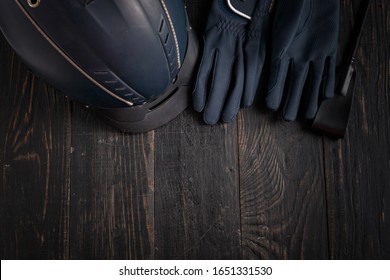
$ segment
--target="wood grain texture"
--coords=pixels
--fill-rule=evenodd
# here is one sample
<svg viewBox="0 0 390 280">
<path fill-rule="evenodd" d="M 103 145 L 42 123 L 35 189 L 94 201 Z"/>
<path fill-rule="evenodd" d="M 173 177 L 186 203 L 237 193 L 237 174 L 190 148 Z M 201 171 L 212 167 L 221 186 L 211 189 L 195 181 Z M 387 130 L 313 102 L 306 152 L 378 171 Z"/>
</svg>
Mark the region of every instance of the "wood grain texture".
<svg viewBox="0 0 390 280">
<path fill-rule="evenodd" d="M 70 255 L 72 259 L 150 259 L 154 257 L 154 138 L 154 132 L 137 135 L 122 134 L 102 123 L 80 106 L 76 105 L 74 109 L 73 119 L 74 123 L 72 137 L 73 141 L 72 150 L 72 182 L 71 215 L 72 222 L 70 227 L 71 237 Z"/>
<path fill-rule="evenodd" d="M 1 196 L 0 247 L 2 259 L 67 259 L 69 249 L 69 213 L 70 173 L 70 109 L 69 102 L 29 72 L 1 37 L 0 46 L 0 60 L 2 65 L 0 75 L 1 92 L 0 97 L 0 130 Z"/>
<path fill-rule="evenodd" d="M 323 169 L 322 139 L 307 133 L 297 123 L 289 123 L 253 109 L 244 111 L 240 116 L 239 131 L 240 183 L 242 245 L 244 259 L 326 259 L 328 255 L 325 187 Z"/>
<path fill-rule="evenodd" d="M 156 230 L 155 234 L 156 258 L 161 259 L 234 259 L 240 257 L 240 226 L 238 188 L 239 177 L 237 162 L 237 130 L 236 125 L 219 125 L 211 127 L 204 125 L 199 114 L 195 114 L 190 108 L 177 119 L 156 131 L 156 147 L 155 182 L 156 186 L 155 217 Z M 210 1 L 196 0 L 188 0 L 186 4 L 189 17 L 192 24 L 200 39 L 206 23 Z"/>
<path fill-rule="evenodd" d="M 240 257 L 240 223 L 238 190 L 239 177 L 237 161 L 237 125 L 221 125 L 213 126 L 199 125 L 200 120 L 188 112 L 183 114 L 176 120 L 156 131 L 156 158 L 155 185 L 156 199 L 155 203 L 156 247 L 156 258 L 161 259 L 236 259 Z"/>
<path fill-rule="evenodd" d="M 390 204 L 390 132 L 390 124 L 389 120 L 390 102 L 389 96 L 390 88 L 390 58 L 389 54 L 390 44 L 390 1 L 373 1 L 368 24 L 364 32 L 358 55 L 357 80 L 355 90 L 355 99 L 346 140 L 335 142 L 326 138 L 325 145 L 325 159 L 329 217 L 330 257 L 334 259 L 390 259 L 390 253 Z M 354 26 L 354 19 L 362 6 L 363 1 L 344 1 L 346 6 L 351 7 L 344 18 L 350 20 L 349 26 Z M 342 37 L 346 37 L 349 30 L 342 29 Z"/>
</svg>

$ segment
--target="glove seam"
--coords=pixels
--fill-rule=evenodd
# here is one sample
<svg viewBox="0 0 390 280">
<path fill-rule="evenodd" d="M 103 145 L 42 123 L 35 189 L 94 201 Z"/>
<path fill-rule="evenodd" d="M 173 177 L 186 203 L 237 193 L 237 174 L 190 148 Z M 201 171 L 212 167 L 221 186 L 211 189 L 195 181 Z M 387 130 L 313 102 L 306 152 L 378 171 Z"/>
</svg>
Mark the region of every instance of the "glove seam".
<svg viewBox="0 0 390 280">
<path fill-rule="evenodd" d="M 227 31 L 232 33 L 237 36 L 243 37 L 245 33 L 245 28 L 241 25 L 243 24 L 239 24 L 226 21 L 220 21 L 218 25 L 217 24 L 217 29 L 221 31 Z"/>
</svg>

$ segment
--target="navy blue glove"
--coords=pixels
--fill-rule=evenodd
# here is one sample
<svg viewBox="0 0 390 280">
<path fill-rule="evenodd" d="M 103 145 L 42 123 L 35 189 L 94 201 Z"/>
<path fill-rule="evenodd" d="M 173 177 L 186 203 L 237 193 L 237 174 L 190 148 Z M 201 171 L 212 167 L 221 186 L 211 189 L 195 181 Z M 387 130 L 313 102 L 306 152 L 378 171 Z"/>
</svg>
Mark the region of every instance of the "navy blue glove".
<svg viewBox="0 0 390 280">
<path fill-rule="evenodd" d="M 245 58 L 245 72 L 244 93 L 242 99 L 242 107 L 249 107 L 253 102 L 256 93 L 263 67 L 266 55 L 267 41 L 269 38 L 270 21 L 272 9 L 273 0 L 258 0 L 250 22 L 246 32 L 246 40 L 244 48 Z"/>
<path fill-rule="evenodd" d="M 204 50 L 202 59 L 193 96 L 193 101 L 194 109 L 199 112 L 204 111 L 204 121 L 208 124 L 216 124 L 221 117 L 224 122 L 231 122 L 239 111 L 244 85 L 244 59 L 243 46 L 245 31 L 247 25 L 249 21 L 243 17 L 236 14 L 228 7 L 226 0 L 214 0 L 211 9 L 208 20 L 204 38 Z"/>
<path fill-rule="evenodd" d="M 266 98 L 266 105 L 273 110 L 278 110 L 284 98 L 283 117 L 289 121 L 295 120 L 300 107 L 304 108 L 304 116 L 308 119 L 313 119 L 318 109 L 318 104 L 321 98 L 331 98 L 334 94 L 336 62 L 339 28 L 339 0 L 278 0 L 275 7 L 275 16 L 272 31 L 271 69 L 268 92 Z M 305 85 L 307 89 L 307 96 L 302 95 Z"/>
</svg>

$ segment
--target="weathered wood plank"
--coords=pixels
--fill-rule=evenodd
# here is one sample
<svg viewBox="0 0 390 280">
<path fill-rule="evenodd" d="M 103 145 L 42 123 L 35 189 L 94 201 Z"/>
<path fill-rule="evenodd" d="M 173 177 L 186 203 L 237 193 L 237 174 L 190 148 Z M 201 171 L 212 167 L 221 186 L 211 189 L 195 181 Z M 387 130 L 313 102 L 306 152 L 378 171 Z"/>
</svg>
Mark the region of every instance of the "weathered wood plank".
<svg viewBox="0 0 390 280">
<path fill-rule="evenodd" d="M 70 149 L 70 109 L 69 102 L 29 72 L 19 59 L 10 49 L 1 35 L 0 40 L 0 148 L 1 216 L 0 247 L 2 259 L 68 259 L 69 243 Z"/>
<path fill-rule="evenodd" d="M 239 125 L 240 182 L 242 237 L 243 257 L 251 259 L 324 259 L 328 258 L 327 237 L 327 228 L 322 141 L 320 137 L 313 136 L 306 131 L 297 123 L 287 123 L 267 113 L 261 113 L 253 108 L 241 113 Z"/>
<path fill-rule="evenodd" d="M 389 54 L 390 42 L 390 1 L 382 1 L 373 1 L 367 28 L 364 32 L 360 48 L 358 52 L 357 78 L 354 102 L 348 131 L 345 140 L 336 142 L 326 138 L 325 145 L 325 160 L 327 183 L 330 248 L 330 257 L 334 259 L 390 259 L 390 221 L 388 217 L 390 213 L 390 124 L 389 120 L 390 102 L 389 96 L 390 88 L 390 58 Z M 351 1 L 347 0 L 343 2 L 345 6 L 344 26 L 354 27 L 354 20 L 364 1 Z M 346 38 L 350 28 L 343 30 L 342 38 Z"/>
<path fill-rule="evenodd" d="M 179 118 L 156 131 L 156 164 L 155 187 L 156 199 L 155 203 L 156 249 L 156 258 L 161 259 L 236 259 L 240 257 L 240 221 L 238 192 L 237 137 L 237 128 L 235 124 L 211 126 L 200 125 L 201 120 L 193 115 L 190 110 L 182 114 Z"/>
<path fill-rule="evenodd" d="M 71 216 L 72 222 L 70 228 L 71 236 L 70 253 L 72 259 L 149 259 L 154 257 L 154 217 L 154 132 L 138 135 L 129 135 L 121 133 L 101 122 L 79 105 L 75 104 L 73 117 L 72 176 Z"/>
<path fill-rule="evenodd" d="M 240 257 L 240 225 L 238 191 L 237 140 L 237 125 L 219 125 L 211 127 L 204 125 L 199 114 L 195 114 L 190 107 L 186 112 L 181 115 L 177 119 L 156 131 L 155 197 L 156 253 L 156 258 L 161 259 L 232 259 Z M 207 18 L 210 1 L 198 0 L 190 0 L 186 2 L 188 14 L 193 27 L 201 39 Z"/>
</svg>

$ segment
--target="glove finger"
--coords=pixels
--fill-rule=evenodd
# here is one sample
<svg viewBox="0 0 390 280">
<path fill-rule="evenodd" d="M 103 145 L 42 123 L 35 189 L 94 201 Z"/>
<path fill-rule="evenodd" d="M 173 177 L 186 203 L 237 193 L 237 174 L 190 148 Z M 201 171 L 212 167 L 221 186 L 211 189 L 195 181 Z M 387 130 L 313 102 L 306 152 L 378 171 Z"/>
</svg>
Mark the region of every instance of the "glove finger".
<svg viewBox="0 0 390 280">
<path fill-rule="evenodd" d="M 245 72 L 244 59 L 244 55 L 241 48 L 239 48 L 239 53 L 235 61 L 233 76 L 234 74 L 234 80 L 232 79 L 233 84 L 233 88 L 223 110 L 222 116 L 222 120 L 227 123 L 231 122 L 236 116 L 239 111 L 244 87 Z"/>
<path fill-rule="evenodd" d="M 211 50 L 205 46 L 204 53 L 200 65 L 193 95 L 193 106 L 196 111 L 199 112 L 203 111 L 206 102 L 208 87 L 207 89 L 210 74 L 212 70 L 214 63 L 216 54 L 216 50 Z"/>
<path fill-rule="evenodd" d="M 272 63 L 269 81 L 268 90 L 265 101 L 268 108 L 275 111 L 279 109 L 282 100 L 285 82 L 289 68 L 290 61 L 286 59 L 279 59 Z"/>
<path fill-rule="evenodd" d="M 314 118 L 317 112 L 320 92 L 324 68 L 325 63 L 319 63 L 315 62 L 317 63 L 310 65 L 312 66 L 310 70 L 310 83 L 308 93 L 308 102 L 306 103 L 305 110 L 305 118 L 310 120 Z"/>
<path fill-rule="evenodd" d="M 259 38 L 249 38 L 245 46 L 245 75 L 244 90 L 242 102 L 242 107 L 248 107 L 252 105 L 254 98 L 256 94 L 264 62 L 265 58 L 265 47 L 261 43 Z"/>
<path fill-rule="evenodd" d="M 324 91 L 322 93 L 322 97 L 327 98 L 332 98 L 334 95 L 335 89 L 336 69 L 336 57 L 328 57 L 327 60 L 326 67 L 327 65 L 325 72 L 323 86 Z"/>
<path fill-rule="evenodd" d="M 301 102 L 302 94 L 309 69 L 309 65 L 294 65 L 292 73 L 291 82 L 285 103 L 284 108 L 283 114 L 283 118 L 288 121 L 295 121 L 298 113 L 299 107 Z"/>
<path fill-rule="evenodd" d="M 212 83 L 209 96 L 206 105 L 204 112 L 204 120 L 206 124 L 212 125 L 217 123 L 221 115 L 222 109 L 224 105 L 226 96 L 229 88 L 232 70 L 233 58 L 228 55 L 224 55 L 217 51 L 216 53 L 214 70 Z"/>
</svg>

